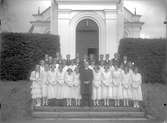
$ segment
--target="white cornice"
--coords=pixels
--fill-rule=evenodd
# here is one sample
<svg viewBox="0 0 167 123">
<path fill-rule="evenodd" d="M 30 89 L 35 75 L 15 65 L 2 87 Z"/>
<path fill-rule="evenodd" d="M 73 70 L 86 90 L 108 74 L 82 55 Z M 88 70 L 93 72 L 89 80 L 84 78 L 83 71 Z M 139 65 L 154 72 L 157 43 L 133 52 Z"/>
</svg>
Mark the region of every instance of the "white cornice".
<svg viewBox="0 0 167 123">
<path fill-rule="evenodd" d="M 91 1 L 97 2 L 101 1 L 104 2 L 102 1 L 106 2 L 104 1 L 111 1 L 109 2 L 114 1 L 120 2 L 118 1 L 120 0 L 54 0 L 58 2 L 60 1 L 64 2 L 68 1 L 72 2 L 70 1 L 79 2 L 77 1 L 81 2 L 79 1 L 86 1 L 84 2 Z"/>
<path fill-rule="evenodd" d="M 98 3 L 100 4 L 103 3 L 103 4 L 108 3 L 120 3 L 120 0 L 57 0 L 55 1 L 59 4 L 64 4 L 62 3 L 66 4 L 70 4 L 68 3 L 74 4 L 81 3 L 79 4 L 86 3 L 90 3 L 88 4 L 93 3 L 99 4 Z"/>
<path fill-rule="evenodd" d="M 34 26 L 50 26 L 50 21 L 42 21 L 36 20 L 38 21 L 30 21 L 30 23 Z"/>
<path fill-rule="evenodd" d="M 125 24 L 125 26 L 131 27 L 129 26 L 142 27 L 144 24 L 144 22 L 127 22 L 123 23 Z"/>
</svg>

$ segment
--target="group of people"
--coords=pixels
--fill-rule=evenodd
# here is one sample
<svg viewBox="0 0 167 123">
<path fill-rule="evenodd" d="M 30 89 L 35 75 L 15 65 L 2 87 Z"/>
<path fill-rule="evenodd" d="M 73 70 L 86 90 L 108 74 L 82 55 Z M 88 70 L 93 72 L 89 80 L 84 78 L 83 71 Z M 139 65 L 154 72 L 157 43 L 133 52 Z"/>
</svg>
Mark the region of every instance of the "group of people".
<svg viewBox="0 0 167 123">
<path fill-rule="evenodd" d="M 75 105 L 77 106 L 81 105 L 85 106 L 89 106 L 93 104 L 95 106 L 99 106 L 100 101 L 103 100 L 103 106 L 110 106 L 113 99 L 114 101 L 114 106 L 120 106 L 120 100 L 123 100 L 123 106 L 129 106 L 129 101 L 131 100 L 134 102 L 133 105 L 135 108 L 139 108 L 139 102 L 142 101 L 142 90 L 141 92 L 142 77 L 138 70 L 138 69 L 134 63 L 128 60 L 127 56 L 124 56 L 121 61 L 118 53 L 115 53 L 113 59 L 110 59 L 109 54 L 104 55 L 100 55 L 98 59 L 95 58 L 94 55 L 80 57 L 77 55 L 75 59 L 71 60 L 69 55 L 66 56 L 66 59 L 62 59 L 61 54 L 57 53 L 55 58 L 50 57 L 52 56 L 45 55 L 44 59 L 40 61 L 40 63 L 36 66 L 35 70 L 31 72 L 30 79 L 32 82 L 32 96 L 35 106 L 41 106 L 48 105 L 48 99 L 66 99 L 66 106 L 72 106 L 72 99 L 76 100 L 75 101 Z"/>
</svg>

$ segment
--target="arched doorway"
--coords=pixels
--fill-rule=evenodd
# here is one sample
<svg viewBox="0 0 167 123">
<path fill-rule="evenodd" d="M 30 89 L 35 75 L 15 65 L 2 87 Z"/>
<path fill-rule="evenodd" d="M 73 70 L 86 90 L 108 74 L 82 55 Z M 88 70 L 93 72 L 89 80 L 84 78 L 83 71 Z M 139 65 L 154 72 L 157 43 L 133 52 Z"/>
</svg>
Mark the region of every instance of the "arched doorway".
<svg viewBox="0 0 167 123">
<path fill-rule="evenodd" d="M 96 55 L 94 56 L 98 56 L 99 52 L 99 28 L 96 22 L 90 19 L 85 19 L 81 20 L 77 25 L 76 30 L 76 53 L 79 53 L 80 56 L 86 55 L 85 54 L 89 56 L 91 54 Z"/>
</svg>

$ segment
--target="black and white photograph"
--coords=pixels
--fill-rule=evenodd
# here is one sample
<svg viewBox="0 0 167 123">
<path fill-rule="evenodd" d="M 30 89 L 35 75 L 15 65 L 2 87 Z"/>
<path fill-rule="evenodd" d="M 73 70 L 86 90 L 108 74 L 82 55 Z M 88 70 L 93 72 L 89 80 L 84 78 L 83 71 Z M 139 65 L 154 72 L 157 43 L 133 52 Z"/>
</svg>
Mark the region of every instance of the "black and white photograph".
<svg viewBox="0 0 167 123">
<path fill-rule="evenodd" d="M 0 0 L 0 123 L 167 123 L 167 0 Z"/>
</svg>

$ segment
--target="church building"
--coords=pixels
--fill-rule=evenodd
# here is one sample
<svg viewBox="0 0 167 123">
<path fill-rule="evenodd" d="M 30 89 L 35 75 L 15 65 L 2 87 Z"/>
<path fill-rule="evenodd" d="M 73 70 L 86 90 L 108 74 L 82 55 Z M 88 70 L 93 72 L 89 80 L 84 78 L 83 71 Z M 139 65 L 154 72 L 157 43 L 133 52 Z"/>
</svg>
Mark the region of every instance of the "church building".
<svg viewBox="0 0 167 123">
<path fill-rule="evenodd" d="M 29 32 L 36 33 L 45 33 L 56 34 L 60 36 L 61 52 L 63 56 L 70 53 L 74 58 L 77 52 L 81 55 L 88 54 L 86 55 L 93 54 L 104 54 L 109 53 L 112 58 L 113 54 L 117 51 L 119 44 L 120 39 L 126 37 L 139 38 L 141 29 L 144 23 L 140 21 L 141 16 L 131 12 L 123 6 L 123 0 L 52 0 L 51 7 L 47 8 L 44 12 L 38 12 L 37 14 L 33 14 L 34 19 L 35 20 L 31 21 L 32 26 Z"/>
<path fill-rule="evenodd" d="M 30 26 L 26 29 L 31 33 L 47 33 L 61 36 L 60 37 L 60 47 L 62 56 L 64 57 L 69 53 L 73 59 L 76 55 L 76 54 L 80 54 L 80 56 L 92 54 L 96 55 L 109 53 L 111 58 L 118 49 L 120 39 L 127 37 L 136 38 L 140 37 L 140 32 L 144 23 L 140 21 L 141 15 L 136 14 L 136 12 L 132 12 L 128 10 L 128 9 L 124 7 L 124 0 L 44 0 L 50 3 L 49 6 L 41 11 L 39 8 L 38 12 L 32 13 L 28 15 L 25 13 L 19 16 L 19 10 L 15 16 L 11 16 L 9 21 L 13 21 L 16 17 L 22 18 L 27 15 L 27 17 L 31 16 L 31 19 L 26 22 L 26 23 L 30 22 Z M 10 5 L 9 9 L 12 14 L 12 10 L 17 9 L 17 3 L 12 0 L 8 0 L 8 6 Z M 30 6 L 30 3 L 38 4 L 42 0 L 34 1 L 28 2 L 29 6 L 28 9 L 32 9 L 37 8 L 34 6 Z M 24 4 L 25 7 L 26 2 L 18 0 L 20 7 Z M 7 22 L 10 24 L 15 25 L 15 23 Z M 19 28 L 22 28 L 21 25 L 18 25 Z M 9 32 L 14 30 L 8 29 Z M 21 20 L 20 23 L 24 23 Z M 31 11 L 26 11 L 29 13 Z"/>
</svg>

